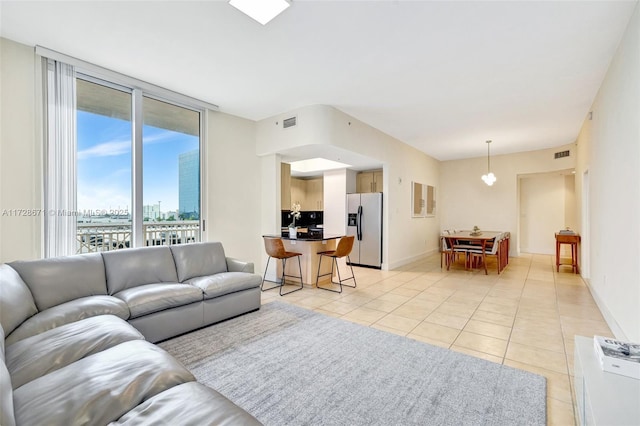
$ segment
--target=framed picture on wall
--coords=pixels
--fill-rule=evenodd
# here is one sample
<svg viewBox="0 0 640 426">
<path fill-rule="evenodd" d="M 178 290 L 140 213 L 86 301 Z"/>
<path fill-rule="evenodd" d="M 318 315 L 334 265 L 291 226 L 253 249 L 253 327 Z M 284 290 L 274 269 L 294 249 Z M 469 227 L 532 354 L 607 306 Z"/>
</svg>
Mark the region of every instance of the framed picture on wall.
<svg viewBox="0 0 640 426">
<path fill-rule="evenodd" d="M 431 217 L 435 216 L 435 187 L 417 182 L 412 182 L 412 194 L 411 198 L 412 208 L 412 217 Z"/>
</svg>

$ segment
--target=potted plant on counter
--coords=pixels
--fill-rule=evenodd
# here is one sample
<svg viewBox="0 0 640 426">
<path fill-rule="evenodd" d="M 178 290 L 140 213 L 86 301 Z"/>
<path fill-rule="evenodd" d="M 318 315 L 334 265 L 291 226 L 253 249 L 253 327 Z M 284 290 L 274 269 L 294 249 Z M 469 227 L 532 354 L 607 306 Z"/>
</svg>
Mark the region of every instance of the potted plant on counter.
<svg viewBox="0 0 640 426">
<path fill-rule="evenodd" d="M 288 228 L 289 228 L 289 238 L 296 239 L 297 237 L 297 227 L 295 224 L 296 219 L 300 219 L 301 215 L 300 210 L 301 207 L 299 203 L 294 203 L 292 206 L 291 212 L 289 213 L 289 217 L 292 217 L 292 221 Z"/>
</svg>

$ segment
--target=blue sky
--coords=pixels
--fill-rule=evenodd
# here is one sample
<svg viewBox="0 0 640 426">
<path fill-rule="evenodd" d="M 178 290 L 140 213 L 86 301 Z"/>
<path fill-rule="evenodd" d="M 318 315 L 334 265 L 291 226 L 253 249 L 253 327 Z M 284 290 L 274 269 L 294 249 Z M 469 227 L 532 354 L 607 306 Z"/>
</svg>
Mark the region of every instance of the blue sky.
<svg viewBox="0 0 640 426">
<path fill-rule="evenodd" d="M 78 168 L 77 207 L 79 211 L 92 210 L 131 209 L 131 122 L 86 112 L 77 111 L 77 158 Z M 157 205 L 160 200 L 162 212 L 178 210 L 178 154 L 199 148 L 199 137 L 148 126 L 143 126 L 143 205 Z"/>
</svg>

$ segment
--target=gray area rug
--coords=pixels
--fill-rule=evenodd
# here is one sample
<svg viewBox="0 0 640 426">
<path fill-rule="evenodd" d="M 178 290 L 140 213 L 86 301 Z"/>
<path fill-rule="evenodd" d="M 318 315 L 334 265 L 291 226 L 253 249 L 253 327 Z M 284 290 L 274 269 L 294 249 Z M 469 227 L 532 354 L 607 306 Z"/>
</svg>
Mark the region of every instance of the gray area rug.
<svg viewBox="0 0 640 426">
<path fill-rule="evenodd" d="M 273 302 L 252 313 L 163 342 L 161 346 L 185 364 L 199 381 L 219 391 L 266 425 L 544 425 L 546 421 L 546 382 L 544 377 L 335 318 L 280 302 Z"/>
</svg>

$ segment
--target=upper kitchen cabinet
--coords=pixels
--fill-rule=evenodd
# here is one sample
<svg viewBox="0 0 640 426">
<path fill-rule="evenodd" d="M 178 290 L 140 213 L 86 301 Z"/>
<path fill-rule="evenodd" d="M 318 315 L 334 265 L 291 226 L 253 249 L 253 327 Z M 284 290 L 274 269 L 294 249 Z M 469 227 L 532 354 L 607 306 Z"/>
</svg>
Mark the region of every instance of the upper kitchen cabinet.
<svg viewBox="0 0 640 426">
<path fill-rule="evenodd" d="M 290 203 L 286 210 L 291 210 L 291 205 L 297 203 L 301 205 L 301 210 L 305 210 L 306 200 L 306 185 L 305 180 L 297 178 L 291 178 L 290 183 Z"/>
<path fill-rule="evenodd" d="M 323 178 L 316 178 L 307 180 L 306 204 L 309 208 L 306 210 L 311 210 L 322 211 L 323 209 L 324 192 L 323 185 Z"/>
<path fill-rule="evenodd" d="M 289 163 L 281 163 L 281 210 L 290 210 L 292 205 L 291 192 L 291 181 L 290 170 L 291 168 Z"/>
<path fill-rule="evenodd" d="M 295 178 L 291 178 L 291 203 L 299 203 L 302 211 L 323 211 L 323 205 L 324 194 L 323 189 L 323 177 L 318 178 L 305 179 Z M 288 206 L 287 210 L 291 208 Z"/>
<path fill-rule="evenodd" d="M 383 170 L 373 170 L 360 172 L 356 175 L 356 192 L 361 193 L 382 192 L 383 188 Z"/>
</svg>

